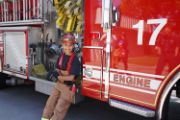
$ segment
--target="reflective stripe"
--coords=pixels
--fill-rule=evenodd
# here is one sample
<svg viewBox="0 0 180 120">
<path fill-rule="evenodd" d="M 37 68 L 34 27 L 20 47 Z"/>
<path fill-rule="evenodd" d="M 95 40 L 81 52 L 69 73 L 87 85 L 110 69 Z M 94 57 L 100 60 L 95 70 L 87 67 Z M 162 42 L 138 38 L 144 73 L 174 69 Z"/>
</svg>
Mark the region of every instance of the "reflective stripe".
<svg viewBox="0 0 180 120">
<path fill-rule="evenodd" d="M 49 119 L 45 118 L 41 118 L 41 120 L 51 120 Z"/>
<path fill-rule="evenodd" d="M 143 76 L 154 78 L 164 79 L 166 77 L 161 75 L 156 75 L 147 73 L 137 72 L 125 70 L 117 69 L 110 68 L 110 72 L 115 72 L 126 73 L 134 75 L 138 75 Z M 100 66 L 96 66 L 85 64 L 83 64 L 83 67 L 91 67 L 91 68 L 100 70 L 102 68 Z M 105 67 L 103 67 L 103 70 L 105 70 Z"/>
</svg>

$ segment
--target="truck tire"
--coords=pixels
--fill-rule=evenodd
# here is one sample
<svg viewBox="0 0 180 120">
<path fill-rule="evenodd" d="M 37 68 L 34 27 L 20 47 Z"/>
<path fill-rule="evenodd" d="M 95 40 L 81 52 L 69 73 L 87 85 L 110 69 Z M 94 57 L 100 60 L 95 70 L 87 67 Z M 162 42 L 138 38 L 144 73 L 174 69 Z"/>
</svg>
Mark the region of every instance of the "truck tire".
<svg viewBox="0 0 180 120">
<path fill-rule="evenodd" d="M 169 114 L 169 107 L 170 101 L 171 91 L 170 91 L 165 101 L 162 112 L 162 119 L 160 120 L 168 120 Z"/>
<path fill-rule="evenodd" d="M 162 115 L 161 119 L 158 119 L 157 115 L 156 114 L 155 120 L 169 120 L 169 108 L 170 98 L 172 91 L 172 89 L 168 94 L 164 103 L 162 111 Z"/>
<path fill-rule="evenodd" d="M 0 73 L 0 89 L 4 88 L 6 85 L 6 80 L 8 76 L 6 74 L 2 73 Z"/>
</svg>

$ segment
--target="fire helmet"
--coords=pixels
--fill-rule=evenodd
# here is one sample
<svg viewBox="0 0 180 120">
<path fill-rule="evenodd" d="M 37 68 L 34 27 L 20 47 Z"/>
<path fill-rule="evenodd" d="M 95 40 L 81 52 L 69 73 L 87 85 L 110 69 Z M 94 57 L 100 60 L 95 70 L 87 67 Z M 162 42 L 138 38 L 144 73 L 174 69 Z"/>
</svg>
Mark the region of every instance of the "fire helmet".
<svg viewBox="0 0 180 120">
<path fill-rule="evenodd" d="M 73 34 L 68 33 L 66 34 L 62 37 L 62 43 L 69 43 L 74 44 L 75 42 L 75 38 Z"/>
</svg>

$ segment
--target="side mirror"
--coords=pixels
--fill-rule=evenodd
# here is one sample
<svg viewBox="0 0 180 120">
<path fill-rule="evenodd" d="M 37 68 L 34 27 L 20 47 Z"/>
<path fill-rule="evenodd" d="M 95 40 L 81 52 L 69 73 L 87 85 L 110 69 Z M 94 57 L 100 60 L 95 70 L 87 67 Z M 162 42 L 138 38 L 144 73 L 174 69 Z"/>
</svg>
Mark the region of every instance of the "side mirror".
<svg viewBox="0 0 180 120">
<path fill-rule="evenodd" d="M 112 20 L 113 18 L 112 22 L 112 26 L 117 26 L 118 21 L 119 23 L 120 17 L 120 13 L 116 7 L 114 6 L 113 5 L 112 16 Z"/>
</svg>

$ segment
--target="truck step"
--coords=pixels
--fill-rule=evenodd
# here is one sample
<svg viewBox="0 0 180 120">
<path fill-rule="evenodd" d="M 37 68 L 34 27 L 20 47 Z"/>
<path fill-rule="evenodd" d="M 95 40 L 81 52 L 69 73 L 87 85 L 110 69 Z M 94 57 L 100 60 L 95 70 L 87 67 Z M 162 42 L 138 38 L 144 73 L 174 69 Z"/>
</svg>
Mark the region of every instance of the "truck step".
<svg viewBox="0 0 180 120">
<path fill-rule="evenodd" d="M 124 110 L 130 112 L 140 115 L 146 117 L 154 117 L 155 115 L 155 111 L 153 111 L 153 110 L 142 107 L 128 103 L 120 101 L 114 100 L 115 99 L 110 99 L 109 102 L 110 106 Z"/>
</svg>

